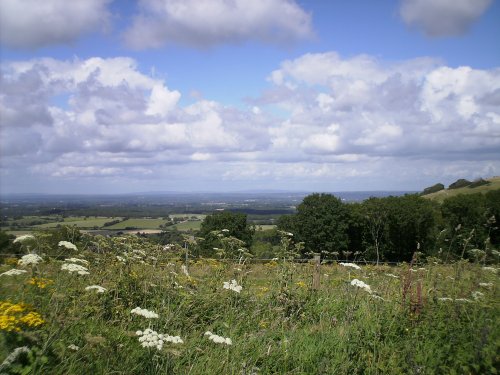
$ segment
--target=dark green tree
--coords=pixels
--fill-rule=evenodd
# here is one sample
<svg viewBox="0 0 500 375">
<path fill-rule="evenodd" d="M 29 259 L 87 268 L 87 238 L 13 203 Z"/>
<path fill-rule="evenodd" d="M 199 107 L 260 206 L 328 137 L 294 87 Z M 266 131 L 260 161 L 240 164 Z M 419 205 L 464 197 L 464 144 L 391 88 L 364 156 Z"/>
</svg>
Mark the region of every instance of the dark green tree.
<svg viewBox="0 0 500 375">
<path fill-rule="evenodd" d="M 307 253 L 313 252 L 322 253 L 328 256 L 333 252 L 342 252 L 348 250 L 349 240 L 348 234 L 349 222 L 349 211 L 345 204 L 338 198 L 330 194 L 320 194 L 316 193 L 305 197 L 303 201 L 297 208 L 297 213 L 294 218 L 294 240 L 297 242 L 304 242 L 305 247 L 304 250 Z"/>
</svg>

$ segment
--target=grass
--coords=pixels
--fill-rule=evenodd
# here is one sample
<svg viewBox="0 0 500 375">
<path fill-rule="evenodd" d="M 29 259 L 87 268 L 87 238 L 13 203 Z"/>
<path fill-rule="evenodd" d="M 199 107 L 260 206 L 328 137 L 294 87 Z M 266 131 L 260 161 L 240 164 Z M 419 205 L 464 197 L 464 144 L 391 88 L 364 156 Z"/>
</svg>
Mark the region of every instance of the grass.
<svg viewBox="0 0 500 375">
<path fill-rule="evenodd" d="M 483 194 L 489 191 L 494 190 L 500 189 L 500 177 L 493 177 L 485 180 L 490 181 L 490 185 L 485 185 L 473 188 L 466 187 L 455 189 L 448 189 L 442 190 L 438 192 L 425 195 L 423 197 L 441 202 L 445 199 L 451 197 L 461 194 L 466 194 L 483 193 Z"/>
<path fill-rule="evenodd" d="M 176 224 L 175 224 L 166 228 L 167 230 L 172 229 L 176 229 L 180 231 L 182 231 L 199 230 L 201 226 L 201 221 L 185 221 L 187 222 L 183 222 Z"/>
<path fill-rule="evenodd" d="M 69 218 L 64 218 L 64 222 L 56 222 L 38 225 L 33 228 L 54 228 L 60 225 L 65 224 L 78 227 L 79 228 L 88 228 L 86 229 L 97 227 L 101 228 L 105 223 L 115 220 L 120 220 L 120 217 L 90 217 L 86 219 L 83 217 L 67 217 Z"/>
<path fill-rule="evenodd" d="M 133 218 L 134 219 L 129 219 L 116 224 L 105 228 L 111 230 L 119 230 L 128 228 L 147 229 L 159 229 L 159 226 L 166 223 L 165 219 L 143 218 L 139 219 Z"/>
<path fill-rule="evenodd" d="M 498 264 L 489 269 L 463 261 L 448 265 L 429 263 L 422 267 L 363 266 L 358 270 L 334 264 L 321 266 L 321 288 L 311 291 L 311 277 L 315 266 L 311 264 L 295 264 L 281 261 L 262 264 L 242 264 L 213 260 L 192 260 L 187 277 L 181 267 L 182 253 L 169 253 L 143 239 L 131 236 L 113 238 L 96 237 L 92 243 L 79 243 L 80 252 L 66 255 L 87 260 L 90 275 L 80 276 L 61 271 L 62 262 L 46 256 L 41 264 L 20 276 L 1 276 L 0 291 L 3 300 L 18 304 L 26 302 L 26 310 L 14 316 L 21 332 L 0 331 L 0 358 L 5 358 L 14 348 L 25 345 L 31 349 L 31 356 L 21 356 L 15 364 L 20 373 L 81 374 L 87 373 L 140 374 L 371 374 L 497 373 L 500 344 L 500 320 Z M 181 336 L 183 344 L 165 343 L 161 350 L 142 347 L 135 332 L 149 327 L 157 332 Z M 29 310 L 41 314 L 45 323 L 36 327 L 21 322 L 21 316 Z M 232 339 L 232 346 L 214 343 L 204 335 L 206 330 Z M 136 306 L 158 313 L 158 319 L 147 319 L 130 313 Z M 223 288 L 223 283 L 233 279 L 243 286 L 241 294 Z M 372 294 L 350 284 L 354 278 L 367 282 L 373 290 Z M 84 288 L 94 284 L 106 287 L 106 293 L 98 294 Z M 48 280 L 43 288 L 32 282 L 32 278 Z M 3 264 L 0 273 L 13 267 Z M 100 253 L 93 252 L 91 246 L 98 246 Z M 69 349 L 69 345 L 76 345 L 78 350 Z"/>
</svg>

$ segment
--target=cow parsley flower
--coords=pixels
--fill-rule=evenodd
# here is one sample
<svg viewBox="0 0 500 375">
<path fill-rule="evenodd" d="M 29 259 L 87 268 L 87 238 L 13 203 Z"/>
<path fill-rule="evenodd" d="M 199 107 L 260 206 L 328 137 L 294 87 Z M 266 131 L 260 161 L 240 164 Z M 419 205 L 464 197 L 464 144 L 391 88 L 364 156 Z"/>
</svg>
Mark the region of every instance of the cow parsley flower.
<svg viewBox="0 0 500 375">
<path fill-rule="evenodd" d="M 223 288 L 226 289 L 231 290 L 235 292 L 240 293 L 242 289 L 242 285 L 238 285 L 237 281 L 233 279 L 229 282 L 224 282 L 223 284 Z"/>
<path fill-rule="evenodd" d="M 478 291 L 474 291 L 473 290 L 472 295 L 475 300 L 481 299 L 484 295 L 482 292 Z"/>
<path fill-rule="evenodd" d="M 488 271 L 495 273 L 497 273 L 497 269 L 493 267 L 491 267 L 485 266 L 487 267 L 482 267 L 483 270 Z"/>
<path fill-rule="evenodd" d="M 87 268 L 83 266 L 77 264 L 71 263 L 65 263 L 61 265 L 61 270 L 65 270 L 69 272 L 70 273 L 76 273 L 80 275 L 88 275 L 89 273 Z"/>
<path fill-rule="evenodd" d="M 11 270 L 1 273 L 0 276 L 16 276 L 27 272 L 26 270 L 16 269 L 11 269 Z"/>
<path fill-rule="evenodd" d="M 80 349 L 77 345 L 73 344 L 69 344 L 67 348 L 71 350 L 78 351 Z"/>
<path fill-rule="evenodd" d="M 342 265 L 340 266 L 349 267 L 359 270 L 361 269 L 361 267 L 353 263 L 347 263 L 341 262 L 338 264 Z"/>
<path fill-rule="evenodd" d="M 32 235 L 26 234 L 27 235 L 23 235 L 16 237 L 14 241 L 12 242 L 15 243 L 22 242 L 29 239 L 33 239 L 36 238 Z"/>
<path fill-rule="evenodd" d="M 207 338 L 215 343 L 216 343 L 228 345 L 232 345 L 232 340 L 229 338 L 225 338 L 221 336 L 216 335 L 209 331 L 208 331 L 204 333 L 204 335 L 209 337 Z"/>
<path fill-rule="evenodd" d="M 187 265 L 182 264 L 184 265 L 181 265 L 181 269 L 185 276 L 190 277 L 188 270 L 186 266 Z"/>
<path fill-rule="evenodd" d="M 87 265 L 90 263 L 86 260 L 78 258 L 68 258 L 64 260 L 65 262 L 74 263 L 79 263 Z"/>
<path fill-rule="evenodd" d="M 136 335 L 141 337 L 138 339 L 142 347 L 154 347 L 158 350 L 161 350 L 165 342 L 170 342 L 176 344 L 182 344 L 183 340 L 178 336 L 171 336 L 167 334 L 159 334 L 155 331 L 148 328 L 147 330 L 141 331 L 140 330 L 136 331 Z"/>
<path fill-rule="evenodd" d="M 28 255 L 24 255 L 18 262 L 19 265 L 21 266 L 36 265 L 43 260 L 42 259 L 40 256 L 39 256 L 35 254 L 26 254 Z"/>
<path fill-rule="evenodd" d="M 116 256 L 116 259 L 121 262 L 125 263 L 126 261 L 126 259 L 125 258 L 120 256 Z"/>
<path fill-rule="evenodd" d="M 78 250 L 76 246 L 72 243 L 67 241 L 59 241 L 58 246 L 60 246 L 64 247 L 68 249 L 77 251 Z"/>
<path fill-rule="evenodd" d="M 389 277 L 395 278 L 398 279 L 399 277 L 399 276 L 389 273 L 384 274 Z"/>
<path fill-rule="evenodd" d="M 143 309 L 139 307 L 137 307 L 131 310 L 131 313 L 142 316 L 149 319 L 153 318 L 157 318 L 159 317 L 158 314 L 152 311 L 146 310 L 148 309 Z"/>
<path fill-rule="evenodd" d="M 372 292 L 371 287 L 367 284 L 362 281 L 357 279 L 353 279 L 351 282 L 351 285 L 354 286 L 358 287 L 365 290 L 366 291 L 371 294 Z"/>
<path fill-rule="evenodd" d="M 87 291 L 94 290 L 98 293 L 104 293 L 107 289 L 101 286 L 95 285 L 90 285 L 92 286 L 88 286 L 84 289 Z"/>
<path fill-rule="evenodd" d="M 493 287 L 494 284 L 490 282 L 486 283 L 479 283 L 479 286 L 484 288 L 491 289 L 489 288 Z"/>
<path fill-rule="evenodd" d="M 439 300 L 437 301 L 443 301 L 441 302 L 449 301 L 453 301 L 453 299 L 448 297 L 441 297 L 437 299 Z"/>
</svg>

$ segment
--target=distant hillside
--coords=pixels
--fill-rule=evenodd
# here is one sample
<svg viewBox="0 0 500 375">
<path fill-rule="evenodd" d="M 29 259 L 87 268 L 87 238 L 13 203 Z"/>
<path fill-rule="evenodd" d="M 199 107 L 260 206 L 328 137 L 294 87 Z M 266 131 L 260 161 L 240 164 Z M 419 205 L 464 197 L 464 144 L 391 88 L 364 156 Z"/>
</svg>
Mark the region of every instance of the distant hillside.
<svg viewBox="0 0 500 375">
<path fill-rule="evenodd" d="M 494 177 L 483 180 L 489 183 L 487 184 L 483 182 L 479 183 L 472 182 L 466 181 L 469 183 L 465 186 L 461 187 L 456 187 L 457 183 L 451 184 L 449 188 L 428 194 L 423 195 L 423 197 L 442 202 L 444 199 L 461 194 L 486 193 L 488 191 L 500 189 L 500 176 L 496 176 L 498 177 Z M 467 180 L 459 180 L 460 184 L 461 183 Z"/>
</svg>

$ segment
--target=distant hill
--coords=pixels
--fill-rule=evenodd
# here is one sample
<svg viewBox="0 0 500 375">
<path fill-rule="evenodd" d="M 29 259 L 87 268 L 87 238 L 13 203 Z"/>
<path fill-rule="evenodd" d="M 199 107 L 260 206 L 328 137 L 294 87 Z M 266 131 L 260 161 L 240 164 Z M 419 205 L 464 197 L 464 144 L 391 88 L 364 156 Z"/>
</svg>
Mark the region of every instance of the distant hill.
<svg viewBox="0 0 500 375">
<path fill-rule="evenodd" d="M 462 179 L 450 185 L 448 189 L 438 191 L 428 194 L 422 194 L 423 197 L 441 202 L 446 198 L 462 194 L 486 193 L 488 191 L 500 189 L 500 176 L 484 179 L 480 179 L 476 181 L 472 182 L 467 181 Z M 462 185 L 462 187 L 457 187 L 457 185 Z M 428 191 L 428 188 L 423 191 Z"/>
</svg>

